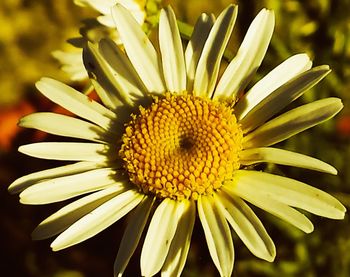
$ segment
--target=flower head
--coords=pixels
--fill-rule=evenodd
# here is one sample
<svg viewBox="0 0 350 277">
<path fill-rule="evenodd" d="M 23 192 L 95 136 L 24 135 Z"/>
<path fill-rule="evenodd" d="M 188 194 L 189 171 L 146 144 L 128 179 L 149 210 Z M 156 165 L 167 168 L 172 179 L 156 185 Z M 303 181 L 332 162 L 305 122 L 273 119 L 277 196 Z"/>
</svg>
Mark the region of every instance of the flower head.
<svg viewBox="0 0 350 277">
<path fill-rule="evenodd" d="M 40 239 L 59 234 L 50 247 L 56 251 L 81 242 L 95 235 L 132 211 L 115 262 L 115 275 L 121 275 L 140 240 L 149 216 L 150 220 L 141 254 L 141 274 L 149 277 L 160 271 L 168 276 L 180 276 L 185 264 L 197 212 L 203 229 L 211 257 L 221 276 L 230 276 L 233 268 L 234 252 L 230 228 L 234 230 L 254 255 L 268 261 L 273 261 L 276 254 L 274 243 L 247 202 L 256 206 L 286 221 L 307 233 L 312 232 L 313 224 L 298 208 L 327 218 L 342 219 L 345 213 L 345 207 L 332 196 L 318 189 L 293 179 L 255 170 L 248 166 L 264 162 L 300 167 L 335 174 L 335 168 L 317 159 L 271 146 L 332 117 L 342 109 L 342 102 L 336 98 L 323 99 L 290 110 L 279 115 L 280 111 L 327 75 L 330 71 L 328 66 L 313 67 L 307 54 L 297 54 L 286 60 L 250 88 L 246 89 L 252 77 L 260 65 L 267 49 L 274 27 L 274 13 L 264 8 L 253 21 L 236 55 L 219 79 L 219 66 L 237 15 L 237 6 L 230 5 L 217 18 L 204 14 L 198 19 L 193 34 L 184 52 L 173 10 L 169 7 L 161 11 L 159 29 L 160 55 L 132 15 L 120 4 L 113 8 L 113 17 L 125 49 L 125 53 L 111 40 L 103 39 L 97 44 L 88 43 L 83 52 L 84 64 L 103 105 L 91 100 L 72 88 L 52 79 L 44 78 L 37 83 L 37 88 L 48 98 L 72 112 L 82 119 L 51 113 L 35 113 L 25 117 L 20 122 L 21 126 L 45 131 L 53 134 L 87 140 L 92 142 L 43 142 L 21 146 L 18 151 L 38 158 L 74 161 L 77 163 L 30 174 L 15 181 L 10 187 L 10 192 L 20 192 L 21 202 L 27 204 L 42 204 L 60 201 L 87 194 L 64 207 L 41 223 L 33 233 L 33 238 Z"/>
<path fill-rule="evenodd" d="M 114 22 L 111 15 L 111 8 L 117 3 L 128 9 L 139 24 L 143 25 L 147 17 L 146 8 L 146 2 L 142 0 L 75 0 L 74 3 L 79 6 L 93 9 L 101 14 L 97 17 L 97 21 L 92 21 L 92 20 L 85 22 L 84 26 L 80 31 L 82 37 L 71 39 L 67 41 L 75 47 L 68 50 L 56 50 L 52 52 L 53 57 L 59 61 L 62 69 L 69 77 L 72 81 L 80 81 L 88 79 L 88 76 L 83 64 L 82 55 L 82 48 L 86 40 L 93 42 L 98 42 L 102 36 L 106 36 L 106 33 L 116 44 L 121 44 L 118 33 L 117 33 Z"/>
</svg>

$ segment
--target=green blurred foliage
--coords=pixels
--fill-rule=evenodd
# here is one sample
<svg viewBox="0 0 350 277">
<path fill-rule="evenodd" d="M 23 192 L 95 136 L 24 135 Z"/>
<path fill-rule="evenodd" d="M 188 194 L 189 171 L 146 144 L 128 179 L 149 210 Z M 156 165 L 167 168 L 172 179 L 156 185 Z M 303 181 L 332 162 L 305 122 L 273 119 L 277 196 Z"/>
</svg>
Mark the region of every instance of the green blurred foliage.
<svg viewBox="0 0 350 277">
<path fill-rule="evenodd" d="M 300 180 L 324 190 L 334 195 L 350 209 L 350 172 L 348 164 L 350 157 L 349 133 L 338 127 L 338 122 L 350 114 L 350 14 L 350 0 L 280 1 L 275 0 L 253 1 L 242 0 L 233 2 L 239 4 L 239 15 L 229 47 L 231 51 L 236 52 L 251 21 L 262 7 L 274 9 L 276 17 L 275 33 L 265 59 L 256 77 L 256 81 L 289 56 L 298 53 L 305 52 L 311 56 L 315 65 L 328 64 L 332 69 L 332 74 L 291 105 L 298 105 L 329 96 L 335 96 L 343 99 L 345 108 L 335 119 L 304 132 L 283 143 L 282 147 L 319 158 L 334 165 L 339 171 L 339 176 L 330 176 L 301 169 L 263 165 L 262 169 Z M 0 271 L 3 276 L 54 276 L 58 277 L 103 276 L 112 276 L 114 259 L 124 226 L 123 220 L 97 236 L 81 244 L 58 253 L 51 252 L 48 241 L 32 242 L 29 235 L 38 223 L 63 204 L 54 204 L 43 207 L 23 206 L 18 204 L 17 196 L 8 196 L 6 189 L 9 183 L 21 175 L 55 165 L 50 162 L 37 160 L 19 155 L 14 150 L 8 154 L 0 151 L 1 208 L 0 212 L 1 222 L 2 258 L 0 262 Z M 58 65 L 51 57 L 50 52 L 63 46 L 66 39 L 78 35 L 79 20 L 91 16 L 90 11 L 77 7 L 69 0 L 37 0 L 33 1 L 17 0 L 1 0 L 0 5 L 0 106 L 12 105 L 34 93 L 33 83 L 45 74 L 67 82 L 66 76 L 59 70 Z M 350 276 L 350 225 L 348 216 L 342 221 L 335 221 L 309 215 L 315 226 L 315 231 L 307 235 L 258 209 L 254 209 L 262 220 L 277 247 L 277 257 L 273 264 L 255 258 L 234 234 L 236 256 L 234 276 L 318 276 L 343 277 Z M 217 272 L 210 258 L 200 225 L 196 224 L 189 256 L 183 276 L 217 276 Z M 224 0 L 214 1 L 204 0 L 167 1 L 173 5 L 180 20 L 193 24 L 202 11 L 217 14 L 232 1 Z M 138 274 L 140 249 L 138 249 L 129 266 L 125 276 L 134 276 Z M 14 141 L 14 146 L 28 142 L 26 134 Z M 149 27 L 154 25 L 155 13 L 149 20 Z M 154 3 L 146 6 L 154 12 Z"/>
<path fill-rule="evenodd" d="M 90 13 L 87 9 L 82 9 L 74 5 L 72 0 L 49 1 L 45 0 L 36 0 L 32 1 L 18 0 L 2 0 L 0 3 L 0 89 L 0 108 L 14 104 L 30 91 L 34 82 L 38 80 L 41 76 L 46 75 L 59 78 L 64 79 L 65 75 L 61 72 L 51 55 L 51 51 L 56 49 L 65 47 L 65 40 L 78 34 L 81 19 L 86 18 Z"/>
</svg>

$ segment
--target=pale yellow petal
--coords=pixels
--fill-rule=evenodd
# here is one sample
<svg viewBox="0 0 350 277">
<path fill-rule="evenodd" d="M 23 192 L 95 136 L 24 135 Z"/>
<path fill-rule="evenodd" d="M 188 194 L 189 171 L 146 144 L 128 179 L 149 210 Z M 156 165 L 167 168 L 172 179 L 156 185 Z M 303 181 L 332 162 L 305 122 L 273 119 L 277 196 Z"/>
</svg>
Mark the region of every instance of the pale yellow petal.
<svg viewBox="0 0 350 277">
<path fill-rule="evenodd" d="M 124 216 L 133 209 L 141 202 L 143 197 L 144 196 L 133 190 L 129 190 L 114 197 L 77 221 L 56 238 L 51 245 L 53 251 L 57 251 L 79 243 L 94 236 L 114 223 Z"/>
<path fill-rule="evenodd" d="M 59 160 L 74 161 L 81 161 L 102 162 L 110 160 L 111 161 L 116 158 L 117 153 L 113 151 L 109 145 L 98 143 L 89 143 L 67 142 L 39 142 L 20 146 L 18 150 L 20 152 L 30 156 L 45 159 Z"/>
<path fill-rule="evenodd" d="M 11 184 L 8 189 L 10 193 L 18 193 L 22 191 L 28 187 L 34 184 L 43 180 L 61 177 L 79 173 L 99 168 L 106 166 L 98 163 L 90 162 L 79 162 L 77 163 L 71 164 L 36 172 L 20 177 Z"/>
<path fill-rule="evenodd" d="M 126 8 L 119 4 L 118 4 L 112 8 L 112 14 L 122 41 L 126 52 L 135 69 L 148 90 L 150 92 L 159 93 L 163 93 L 165 89 L 161 72 L 161 67 L 158 60 L 157 52 L 147 36 L 144 32 L 141 27 Z"/>
<path fill-rule="evenodd" d="M 161 272 L 162 276 L 181 276 L 181 274 L 185 265 L 188 253 L 190 246 L 191 238 L 195 220 L 196 214 L 196 207 L 194 201 L 187 200 L 183 200 L 181 203 L 178 214 L 179 220 L 176 232 L 170 247 L 168 254 Z"/>
<path fill-rule="evenodd" d="M 176 20 L 175 14 L 170 6 L 169 6 L 161 10 L 159 22 L 159 41 L 162 59 L 163 72 L 166 85 L 169 92 L 181 93 L 186 90 L 186 73 L 184 55 L 183 50 L 182 43 Z"/>
<path fill-rule="evenodd" d="M 273 91 L 259 102 L 253 103 L 247 102 L 247 98 L 240 100 L 241 105 L 237 104 L 237 112 L 240 123 L 244 132 L 246 133 L 261 125 L 263 123 L 279 112 L 290 103 L 301 96 L 309 89 L 319 82 L 331 72 L 327 65 L 313 68 L 300 74 Z M 240 114 L 239 107 L 245 106 L 242 114 Z M 255 99 L 260 97 L 251 96 Z M 259 93 L 260 96 L 263 93 Z"/>
<path fill-rule="evenodd" d="M 24 204 L 46 204 L 66 200 L 86 193 L 103 189 L 110 186 L 115 186 L 121 189 L 125 188 L 123 181 L 119 182 L 115 181 L 116 177 L 116 171 L 110 168 L 103 168 L 101 169 L 97 169 L 81 173 L 61 177 L 47 180 L 41 182 L 33 185 L 23 191 L 20 195 L 20 202 Z"/>
<path fill-rule="evenodd" d="M 276 255 L 276 249 L 274 244 L 261 222 L 248 205 L 240 198 L 230 194 L 221 191 L 216 198 L 216 202 L 221 204 L 219 207 L 234 230 L 250 251 L 256 256 L 262 259 L 272 262 Z"/>
<path fill-rule="evenodd" d="M 101 128 L 101 127 L 85 121 L 65 115 L 48 112 L 41 112 L 37 113 L 33 113 L 21 118 L 18 124 L 19 126 L 27 128 L 32 128 L 46 132 L 51 134 L 75 138 L 79 138 L 88 140 L 101 142 L 107 140 L 106 131 Z"/>
<path fill-rule="evenodd" d="M 169 250 L 170 246 L 175 234 L 177 225 L 179 220 L 177 216 L 177 209 L 179 208 L 179 204 L 177 201 L 167 198 L 165 198 L 156 210 L 152 218 L 146 235 L 144 244 L 142 248 L 141 257 L 141 272 L 142 276 L 152 276 L 156 274 L 160 270 L 163 265 Z"/>
<path fill-rule="evenodd" d="M 200 196 L 197 202 L 199 217 L 204 231 L 209 251 L 214 263 L 218 270 L 221 276 L 229 277 L 232 273 L 234 260 L 234 252 L 233 243 L 231 235 L 229 226 L 221 210 L 216 205 L 213 197 L 209 196 Z"/>
<path fill-rule="evenodd" d="M 237 16 L 238 6 L 230 5 L 220 14 L 213 26 L 206 41 L 201 54 L 196 71 L 193 90 L 193 94 L 197 96 L 211 97 L 215 87 L 220 67 L 221 59 L 229 39 Z"/>
<path fill-rule="evenodd" d="M 192 93 L 195 75 L 198 63 L 204 46 L 215 20 L 213 15 L 202 14 L 198 19 L 194 27 L 193 33 L 189 41 L 185 52 L 185 56 L 187 77 L 187 91 Z"/>
<path fill-rule="evenodd" d="M 43 78 L 35 84 L 40 92 L 52 101 L 70 111 L 75 114 L 92 122 L 108 130 L 112 124 L 112 120 L 116 118 L 116 115 L 111 111 L 100 104 L 91 99 L 85 95 L 70 87 L 60 82 L 50 78 Z"/>
<path fill-rule="evenodd" d="M 129 105 L 133 106 L 133 101 L 130 92 L 123 82 L 123 80 L 120 75 L 115 72 L 108 62 L 101 54 L 98 49 L 98 45 L 88 42 L 84 48 L 83 52 L 83 56 L 84 64 L 89 73 L 90 78 L 95 80 L 104 90 L 103 90 L 106 94 L 99 95 L 107 107 L 113 110 L 115 110 L 117 106 L 118 108 L 119 102 Z M 102 92 L 100 90 L 96 92 Z"/>
<path fill-rule="evenodd" d="M 123 235 L 116 258 L 114 264 L 114 276 L 121 276 L 123 273 L 140 240 L 141 236 L 146 224 L 154 202 L 155 198 L 145 197 L 140 203 L 137 207 L 130 215 L 128 219 L 128 223 Z"/>
<path fill-rule="evenodd" d="M 249 82 L 260 65 L 267 50 L 274 28 L 274 12 L 266 9 L 262 9 L 252 22 L 238 51 L 236 56 L 229 64 L 219 82 L 215 91 L 214 98 L 218 99 L 222 98 L 231 100 L 235 100 L 237 93 L 243 91 L 246 86 Z"/>
<path fill-rule="evenodd" d="M 227 193 L 238 196 L 258 207 L 266 211 L 287 222 L 301 230 L 307 233 L 313 232 L 314 228 L 312 223 L 306 216 L 295 209 L 288 206 L 271 198 L 267 198 L 266 195 L 255 190 L 251 190 L 249 187 L 249 183 L 245 183 L 240 180 L 236 178 L 231 181 L 225 182 L 225 186 L 223 188 Z M 239 184 L 239 186 L 236 185 Z"/>
<path fill-rule="evenodd" d="M 55 235 L 63 231 L 75 222 L 105 202 L 109 200 L 121 192 L 119 187 L 113 186 L 97 192 L 92 193 L 73 202 L 65 206 L 47 218 L 38 225 L 32 234 L 32 238 L 36 240 L 46 239 Z"/>
<path fill-rule="evenodd" d="M 269 146 L 284 140 L 296 134 L 321 123 L 333 117 L 342 109 L 343 105 L 340 99 L 336 98 L 326 98 L 296 108 L 285 113 L 269 121 L 243 138 L 243 145 L 245 149 L 265 146 Z"/>
<path fill-rule="evenodd" d="M 240 154 L 240 163 L 243 165 L 251 165 L 257 163 L 265 162 L 298 167 L 324 172 L 336 175 L 337 171 L 334 167 L 322 161 L 312 157 L 298 153 L 281 149 L 269 147 L 261 147 L 259 148 L 254 148 L 243 150 Z"/>
<path fill-rule="evenodd" d="M 318 215 L 334 219 L 344 219 L 346 209 L 339 201 L 329 194 L 323 191 L 296 180 L 289 178 L 280 176 L 258 171 L 239 170 L 235 172 L 233 179 L 236 181 L 235 190 L 254 192 L 261 195 L 261 197 L 265 197 L 266 201 L 274 200 L 293 207 L 299 208 Z"/>
</svg>

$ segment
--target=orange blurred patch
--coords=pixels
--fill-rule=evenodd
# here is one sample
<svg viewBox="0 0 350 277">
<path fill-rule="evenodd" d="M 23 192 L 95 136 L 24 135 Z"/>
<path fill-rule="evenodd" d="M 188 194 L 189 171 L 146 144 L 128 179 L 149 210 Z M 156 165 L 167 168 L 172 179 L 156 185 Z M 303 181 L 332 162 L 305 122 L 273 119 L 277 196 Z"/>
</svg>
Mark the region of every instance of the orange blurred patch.
<svg viewBox="0 0 350 277">
<path fill-rule="evenodd" d="M 339 134 L 344 137 L 350 137 L 350 114 L 346 114 L 348 115 L 344 115 L 338 118 L 336 126 L 338 134 Z"/>
<path fill-rule="evenodd" d="M 0 109 L 0 150 L 7 152 L 11 150 L 13 142 L 16 137 L 23 129 L 17 126 L 17 124 L 20 118 L 28 114 L 39 111 L 50 111 L 50 112 L 62 114 L 70 116 L 75 116 L 74 114 L 63 108 L 53 103 L 49 100 L 43 97 L 39 97 L 31 100 L 24 100 L 13 106 L 6 108 Z M 31 139 L 27 143 L 42 141 L 46 138 L 48 134 L 42 131 L 36 130 L 32 135 Z M 99 98 L 94 90 L 88 96 L 91 101 L 95 100 L 99 102 Z"/>
<path fill-rule="evenodd" d="M 5 108 L 0 110 L 0 149 L 5 151 L 9 151 L 11 149 L 12 143 L 17 134 L 23 129 L 17 126 L 19 119 L 25 115 L 32 113 L 36 109 L 27 101 L 22 101 L 14 106 L 8 107 L 10 108 Z"/>
</svg>

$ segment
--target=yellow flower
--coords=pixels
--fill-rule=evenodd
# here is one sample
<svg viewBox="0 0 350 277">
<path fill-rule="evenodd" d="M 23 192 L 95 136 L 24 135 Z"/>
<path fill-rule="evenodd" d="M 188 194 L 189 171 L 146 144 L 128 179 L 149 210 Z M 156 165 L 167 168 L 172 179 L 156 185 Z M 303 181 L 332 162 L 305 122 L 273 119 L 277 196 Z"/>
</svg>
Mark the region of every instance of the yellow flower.
<svg viewBox="0 0 350 277">
<path fill-rule="evenodd" d="M 51 113 L 35 113 L 22 118 L 20 126 L 34 128 L 56 135 L 84 139 L 91 142 L 43 142 L 21 146 L 18 151 L 38 158 L 73 161 L 77 163 L 30 174 L 15 181 L 8 190 L 20 193 L 20 201 L 25 204 L 46 204 L 85 195 L 61 209 L 42 222 L 33 233 L 34 239 L 44 239 L 59 234 L 50 246 L 56 251 L 81 242 L 97 234 L 130 212 L 130 218 L 115 261 L 115 276 L 121 275 L 140 240 L 142 232 L 147 228 L 141 255 L 141 272 L 143 276 L 152 276 L 160 271 L 165 276 L 179 276 L 184 268 L 190 244 L 192 232 L 197 212 L 203 229 L 211 257 L 221 276 L 230 276 L 233 269 L 234 251 L 231 233 L 231 227 L 255 256 L 271 262 L 276 254 L 274 243 L 247 202 L 256 206 L 288 222 L 306 233 L 313 232 L 313 224 L 299 209 L 321 216 L 336 219 L 344 218 L 345 208 L 338 200 L 323 191 L 293 179 L 253 170 L 251 165 L 266 162 L 287 165 L 336 174 L 335 168 L 317 159 L 271 146 L 332 117 L 342 109 L 342 102 L 336 98 L 327 98 L 292 109 L 279 115 L 280 111 L 331 72 L 326 65 L 314 67 L 306 54 L 297 54 L 283 62 L 250 88 L 246 88 L 262 61 L 269 44 L 274 29 L 274 12 L 264 9 L 254 19 L 237 53 L 219 79 L 220 63 L 237 15 L 237 6 L 230 5 L 217 18 L 204 14 L 198 19 L 192 36 L 184 52 L 174 13 L 170 7 L 161 11 L 159 29 L 159 54 L 130 13 L 119 4 L 111 11 L 126 52 L 109 39 L 102 39 L 97 45 L 90 43 L 85 47 L 83 54 L 84 63 L 103 105 L 91 100 L 69 86 L 45 77 L 37 83 L 37 88 L 47 97 L 82 119 Z"/>
</svg>

